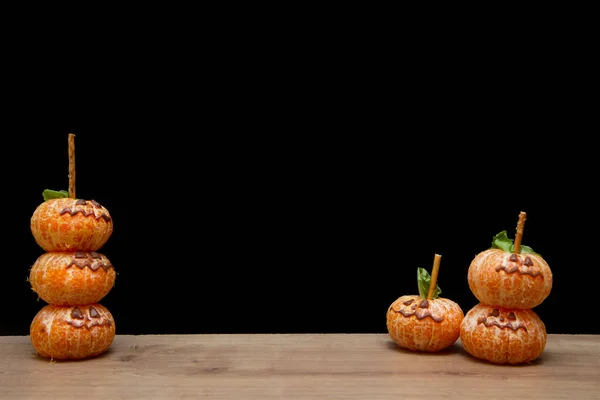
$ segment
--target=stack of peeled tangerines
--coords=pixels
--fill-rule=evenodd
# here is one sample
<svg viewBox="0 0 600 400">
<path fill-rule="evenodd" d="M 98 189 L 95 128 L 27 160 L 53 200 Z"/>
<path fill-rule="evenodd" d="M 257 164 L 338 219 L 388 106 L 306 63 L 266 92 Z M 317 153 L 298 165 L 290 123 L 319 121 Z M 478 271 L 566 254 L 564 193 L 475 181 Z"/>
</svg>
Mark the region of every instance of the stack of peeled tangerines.
<svg viewBox="0 0 600 400">
<path fill-rule="evenodd" d="M 35 316 L 30 327 L 30 340 L 40 356 L 52 359 L 81 359 L 101 354 L 109 348 L 115 336 L 115 322 L 109 310 L 98 302 L 109 293 L 115 282 L 116 272 L 106 256 L 97 252 L 108 240 L 113 230 L 113 221 L 107 209 L 94 200 L 76 199 L 73 190 L 68 192 L 45 190 L 44 201 L 35 210 L 30 221 L 31 230 L 36 242 L 45 252 L 38 258 L 30 269 L 29 280 L 32 288 L 42 300 L 48 303 Z"/>
<path fill-rule="evenodd" d="M 531 309 L 542 303 L 550 293 L 553 280 L 551 269 L 542 256 L 534 252 L 530 247 L 521 245 L 521 241 L 526 214 L 521 211 L 514 243 L 503 231 L 494 237 L 491 248 L 476 255 L 469 266 L 468 277 L 469 287 L 480 303 L 467 312 L 461 326 L 460 336 L 464 349 L 475 357 L 499 364 L 517 364 L 531 361 L 539 357 L 545 348 L 547 337 L 545 326 L 540 317 Z"/>
<path fill-rule="evenodd" d="M 547 335 L 544 323 L 532 309 L 542 303 L 550 293 L 552 286 L 552 273 L 547 262 L 529 247 L 521 245 L 525 214 L 521 211 L 514 243 L 503 231 L 494 237 L 491 248 L 476 255 L 469 266 L 468 275 L 468 284 L 479 303 L 464 315 L 460 307 L 453 301 L 439 297 L 441 291 L 436 283 L 441 255 L 436 254 L 431 277 L 423 268 L 418 268 L 418 283 L 420 295 L 407 295 L 399 297 L 388 308 L 386 317 L 388 333 L 393 341 L 400 347 L 415 351 L 437 352 L 450 346 L 460 338 L 464 350 L 474 357 L 498 364 L 518 364 L 531 361 L 540 356 L 546 345 Z"/>
</svg>

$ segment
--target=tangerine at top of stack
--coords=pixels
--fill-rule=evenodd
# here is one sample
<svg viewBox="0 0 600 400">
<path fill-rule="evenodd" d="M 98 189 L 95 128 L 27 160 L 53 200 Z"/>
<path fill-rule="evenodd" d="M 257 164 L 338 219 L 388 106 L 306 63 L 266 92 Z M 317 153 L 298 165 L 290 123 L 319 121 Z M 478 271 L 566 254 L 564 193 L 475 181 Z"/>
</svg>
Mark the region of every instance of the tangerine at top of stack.
<svg viewBox="0 0 600 400">
<path fill-rule="evenodd" d="M 494 237 L 491 248 L 483 251 L 476 255 L 472 261 L 468 270 L 468 284 L 475 297 L 482 303 L 512 309 L 531 309 L 541 304 L 548 296 L 552 288 L 553 278 L 550 267 L 543 257 L 533 251 L 530 247 L 521 246 L 521 252 L 516 252 L 512 241 L 507 236 L 506 231 L 502 231 Z"/>
<path fill-rule="evenodd" d="M 107 242 L 113 231 L 113 221 L 108 210 L 95 200 L 87 200 L 72 198 L 53 198 L 46 200 L 35 209 L 30 221 L 31 230 L 37 244 L 46 252 L 97 251 Z"/>
</svg>

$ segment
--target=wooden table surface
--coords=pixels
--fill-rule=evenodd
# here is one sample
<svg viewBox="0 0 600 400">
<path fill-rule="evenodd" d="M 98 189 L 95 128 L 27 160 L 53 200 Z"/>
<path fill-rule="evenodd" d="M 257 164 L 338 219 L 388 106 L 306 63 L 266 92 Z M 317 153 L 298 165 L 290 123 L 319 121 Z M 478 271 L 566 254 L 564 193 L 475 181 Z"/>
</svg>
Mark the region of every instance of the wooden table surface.
<svg viewBox="0 0 600 400">
<path fill-rule="evenodd" d="M 386 334 L 209 334 L 205 335 L 117 335 L 110 349 L 102 356 L 80 361 L 51 361 L 37 356 L 27 336 L 0 336 L 0 399 L 236 399 L 415 399 L 422 400 L 445 399 L 509 400 L 522 399 L 567 399 L 571 400 L 600 399 L 600 335 L 549 335 L 545 352 L 534 362 L 518 366 L 496 365 L 475 359 L 464 352 L 459 341 L 443 352 L 431 354 L 412 352 L 398 348 Z"/>
</svg>

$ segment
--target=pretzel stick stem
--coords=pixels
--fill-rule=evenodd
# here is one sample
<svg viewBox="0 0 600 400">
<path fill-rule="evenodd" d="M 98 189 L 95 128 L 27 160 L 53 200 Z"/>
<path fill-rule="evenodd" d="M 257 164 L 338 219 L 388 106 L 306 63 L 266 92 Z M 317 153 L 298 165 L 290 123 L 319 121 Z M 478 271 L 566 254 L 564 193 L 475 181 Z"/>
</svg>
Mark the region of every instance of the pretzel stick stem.
<svg viewBox="0 0 600 400">
<path fill-rule="evenodd" d="M 68 138 L 69 176 L 69 198 L 76 198 L 75 183 L 75 136 L 73 133 L 69 133 Z"/>
</svg>

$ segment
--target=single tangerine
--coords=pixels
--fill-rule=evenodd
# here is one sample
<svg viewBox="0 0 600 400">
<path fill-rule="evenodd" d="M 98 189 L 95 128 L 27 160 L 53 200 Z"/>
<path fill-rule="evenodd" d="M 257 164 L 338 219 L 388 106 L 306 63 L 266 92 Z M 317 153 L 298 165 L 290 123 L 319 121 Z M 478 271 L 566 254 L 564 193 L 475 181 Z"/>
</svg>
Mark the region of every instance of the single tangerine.
<svg viewBox="0 0 600 400">
<path fill-rule="evenodd" d="M 71 305 L 96 303 L 106 296 L 115 284 L 116 273 L 113 266 L 105 255 L 95 252 L 79 252 L 48 252 L 41 255 L 36 261 L 30 270 L 29 279 L 32 288 L 40 298 L 50 304 L 66 306 Z"/>
<path fill-rule="evenodd" d="M 548 263 L 537 253 L 526 253 L 518 254 L 500 249 L 492 248 L 477 254 L 470 264 L 468 271 L 468 282 L 470 289 L 480 303 L 512 309 L 531 309 L 542 303 L 550 293 L 553 281 L 552 273 Z"/>
<path fill-rule="evenodd" d="M 489 361 L 498 364 L 518 364 L 532 361 L 541 355 L 546 345 L 547 335 L 544 323 L 533 310 L 509 309 L 497 306 L 488 306 L 480 303 L 467 312 L 461 324 L 460 331 L 460 338 L 465 351 L 477 358 Z"/>
<path fill-rule="evenodd" d="M 460 334 L 460 327 L 464 314 L 459 305 L 450 299 L 440 297 L 430 300 L 425 299 L 419 295 L 404 295 L 395 300 L 387 310 L 386 321 L 388 332 L 393 341 L 401 347 L 415 351 L 436 352 L 446 348 L 456 342 Z"/>
<path fill-rule="evenodd" d="M 100 304 L 96 303 L 87 305 L 68 306 L 46 305 L 35 316 L 30 327 L 30 339 L 37 352 L 43 357 L 60 360 L 71 359 L 81 359 L 98 355 L 107 351 L 115 338 L 115 323 L 112 315 L 107 308 Z"/>
<path fill-rule="evenodd" d="M 71 198 L 54 198 L 43 202 L 35 210 L 30 221 L 30 227 L 36 243 L 47 252 L 66 251 L 97 251 L 106 243 L 113 231 L 113 221 L 107 209 L 94 200 L 87 200 Z"/>
</svg>

